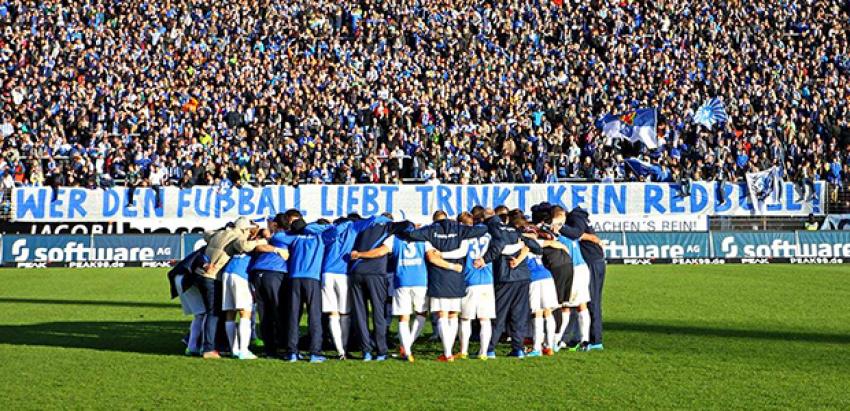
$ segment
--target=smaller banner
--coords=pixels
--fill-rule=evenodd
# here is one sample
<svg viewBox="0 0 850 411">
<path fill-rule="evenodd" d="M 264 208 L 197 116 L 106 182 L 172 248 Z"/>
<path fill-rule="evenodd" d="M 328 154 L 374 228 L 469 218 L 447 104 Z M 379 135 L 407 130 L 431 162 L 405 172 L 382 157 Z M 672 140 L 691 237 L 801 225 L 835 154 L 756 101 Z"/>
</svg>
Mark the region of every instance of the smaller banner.
<svg viewBox="0 0 850 411">
<path fill-rule="evenodd" d="M 180 258 L 180 237 L 172 235 L 109 235 L 97 236 L 59 235 L 48 236 L 38 235 L 4 235 L 3 239 L 3 263 L 35 262 L 44 263 L 83 262 L 87 263 L 104 262 L 143 262 L 176 260 Z"/>
<path fill-rule="evenodd" d="M 667 216 L 649 215 L 634 215 L 626 216 L 601 215 L 597 216 L 592 216 L 590 220 L 591 225 L 596 232 L 687 232 L 700 231 L 704 232 L 708 231 L 708 216 L 704 215 L 671 215 Z"/>
</svg>

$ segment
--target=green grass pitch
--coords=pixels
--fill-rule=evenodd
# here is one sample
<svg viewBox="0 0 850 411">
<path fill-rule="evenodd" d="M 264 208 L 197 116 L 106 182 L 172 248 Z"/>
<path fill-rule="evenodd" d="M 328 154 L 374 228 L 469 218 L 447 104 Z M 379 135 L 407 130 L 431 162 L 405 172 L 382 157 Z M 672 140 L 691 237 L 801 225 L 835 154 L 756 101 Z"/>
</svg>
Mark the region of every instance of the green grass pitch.
<svg viewBox="0 0 850 411">
<path fill-rule="evenodd" d="M 110 409 L 277 409 L 281 408 L 378 409 L 628 409 L 640 408 L 785 409 L 817 408 L 850 409 L 850 268 L 843 266 L 731 266 L 610 266 L 605 289 L 606 335 L 604 352 L 556 354 L 555 358 L 471 360 L 446 364 L 434 362 L 436 346 L 417 346 L 422 353 L 413 365 L 396 360 L 379 363 L 329 361 L 323 364 L 292 364 L 271 360 L 244 362 L 233 360 L 208 361 L 183 357 L 180 341 L 189 321 L 169 298 L 164 269 L 9 269 L 0 271 L 0 403 L 3 409 L 87 408 Z"/>
</svg>

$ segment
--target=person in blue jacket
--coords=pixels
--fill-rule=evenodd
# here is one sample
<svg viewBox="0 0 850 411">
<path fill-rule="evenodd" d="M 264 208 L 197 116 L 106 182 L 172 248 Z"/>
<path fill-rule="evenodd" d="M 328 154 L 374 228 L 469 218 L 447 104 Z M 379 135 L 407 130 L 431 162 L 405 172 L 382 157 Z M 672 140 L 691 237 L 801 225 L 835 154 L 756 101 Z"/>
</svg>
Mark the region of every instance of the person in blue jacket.
<svg viewBox="0 0 850 411">
<path fill-rule="evenodd" d="M 348 266 L 351 252 L 358 234 L 373 225 L 391 222 L 390 219 L 380 216 L 363 219 L 358 214 L 352 214 L 347 217 L 337 219 L 332 226 L 322 233 L 325 250 L 322 265 L 322 311 L 328 315 L 328 324 L 332 338 L 340 359 L 345 359 L 350 327 L 350 320 L 351 304 L 348 273 Z"/>
<path fill-rule="evenodd" d="M 321 312 L 321 270 L 324 251 L 324 243 L 321 238 L 321 233 L 331 226 L 310 224 L 310 228 L 302 218 L 298 218 L 290 223 L 290 229 L 285 236 L 281 236 L 280 241 L 289 248 L 288 268 L 289 276 L 286 281 L 289 298 L 287 321 L 287 353 L 286 360 L 290 362 L 296 362 L 298 358 L 299 325 L 302 306 L 306 306 L 308 317 L 308 330 L 310 338 L 310 363 L 320 363 L 325 361 L 325 357 L 321 355 L 322 341 Z"/>
<path fill-rule="evenodd" d="M 405 230 L 410 224 L 409 222 L 374 224 L 359 233 L 356 238 L 350 254 L 351 261 L 348 268 L 350 288 L 357 329 L 360 337 L 364 361 L 371 361 L 373 348 L 377 349 L 375 360 L 382 361 L 387 358 L 388 345 L 386 337 L 387 329 L 387 319 L 385 315 L 385 306 L 388 296 L 388 255 L 392 250 L 394 235 Z M 374 330 L 374 338 L 370 332 L 368 325 L 369 308 L 367 304 L 371 306 L 371 311 Z"/>
<path fill-rule="evenodd" d="M 526 241 L 516 228 L 508 224 L 508 209 L 502 205 L 495 209 L 495 215 L 485 220 L 492 239 L 484 258 L 475 261 L 475 267 L 479 268 L 488 263 L 492 263 L 495 286 L 497 316 L 490 345 L 487 354 L 488 358 L 496 358 L 495 347 L 505 328 L 509 323 L 512 349 L 509 356 L 525 358 L 523 341 L 526 334 L 529 310 L 529 287 L 531 275 L 527 263 L 523 257 L 528 253 L 527 247 L 539 255 L 542 251 L 535 241 Z"/>
<path fill-rule="evenodd" d="M 260 315 L 260 330 L 264 344 L 264 352 L 267 357 L 276 357 L 279 349 L 285 343 L 286 333 L 286 319 L 285 302 L 288 296 L 284 294 L 285 289 L 282 285 L 288 272 L 287 261 L 277 253 L 268 252 L 262 253 L 255 252 L 252 256 L 249 268 L 249 276 L 255 291 L 255 297 L 258 311 Z M 280 212 L 268 221 L 268 241 L 270 245 L 277 247 L 286 247 L 284 240 L 289 224 L 286 214 Z"/>
</svg>

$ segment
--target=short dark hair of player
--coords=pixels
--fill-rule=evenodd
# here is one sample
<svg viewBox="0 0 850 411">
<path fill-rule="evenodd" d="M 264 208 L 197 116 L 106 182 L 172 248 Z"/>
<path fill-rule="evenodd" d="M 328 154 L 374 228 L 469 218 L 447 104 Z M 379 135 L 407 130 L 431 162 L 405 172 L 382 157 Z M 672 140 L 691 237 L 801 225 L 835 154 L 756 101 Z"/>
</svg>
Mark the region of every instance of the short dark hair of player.
<svg viewBox="0 0 850 411">
<path fill-rule="evenodd" d="M 274 218 L 273 221 L 277 230 L 289 230 L 290 221 L 285 213 L 277 213 Z"/>
<path fill-rule="evenodd" d="M 474 223 L 474 218 L 472 214 L 468 212 L 464 211 L 458 215 L 457 220 L 460 223 L 466 225 L 473 225 Z"/>
<path fill-rule="evenodd" d="M 475 223 L 479 223 L 484 221 L 485 219 L 486 210 L 484 207 L 480 206 L 474 206 L 471 210 L 471 214 Z"/>
<path fill-rule="evenodd" d="M 302 213 L 299 210 L 295 209 L 289 209 L 284 213 L 289 224 L 298 219 L 302 219 L 303 217 Z"/>
<path fill-rule="evenodd" d="M 494 209 L 495 215 L 499 216 L 500 220 L 504 223 L 508 223 L 508 209 L 505 205 L 502 205 L 498 206 Z"/>
<path fill-rule="evenodd" d="M 391 220 L 394 220 L 393 214 L 389 212 L 385 212 L 380 215 L 384 217 L 385 217 Z"/>
<path fill-rule="evenodd" d="M 321 218 L 316 221 L 316 224 L 323 225 L 327 225 L 332 223 L 328 220 L 329 219 L 324 218 Z"/>
<path fill-rule="evenodd" d="M 529 224 L 525 216 L 520 214 L 521 215 L 516 215 L 510 218 L 510 225 L 515 228 L 519 230 L 521 230 L 528 226 Z"/>
<path fill-rule="evenodd" d="M 438 210 L 433 213 L 432 217 L 432 221 L 435 222 L 443 220 L 448 218 L 448 216 L 446 212 L 442 210 Z"/>
</svg>

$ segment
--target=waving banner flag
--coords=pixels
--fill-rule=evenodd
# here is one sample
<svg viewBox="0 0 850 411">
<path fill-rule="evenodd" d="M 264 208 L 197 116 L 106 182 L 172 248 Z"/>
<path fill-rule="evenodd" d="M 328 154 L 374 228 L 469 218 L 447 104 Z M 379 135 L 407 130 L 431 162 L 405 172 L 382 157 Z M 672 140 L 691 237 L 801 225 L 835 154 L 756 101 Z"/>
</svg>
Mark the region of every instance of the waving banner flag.
<svg viewBox="0 0 850 411">
<path fill-rule="evenodd" d="M 720 123 L 724 123 L 728 121 L 728 115 L 725 108 L 725 104 L 718 98 L 716 97 L 707 101 L 701 106 L 698 109 L 693 118 L 694 122 L 702 125 L 710 129 L 715 124 Z"/>
<path fill-rule="evenodd" d="M 597 125 L 602 129 L 603 133 L 609 141 L 615 139 L 626 139 L 631 142 L 635 142 L 639 141 L 649 148 L 654 149 L 658 147 L 657 128 L 657 108 L 644 108 L 618 115 L 608 114 L 603 117 Z"/>
<path fill-rule="evenodd" d="M 746 178 L 748 190 L 751 202 L 756 210 L 764 210 L 765 206 L 781 203 L 783 183 L 780 170 L 776 165 L 767 170 L 750 173 L 746 173 Z"/>
</svg>

